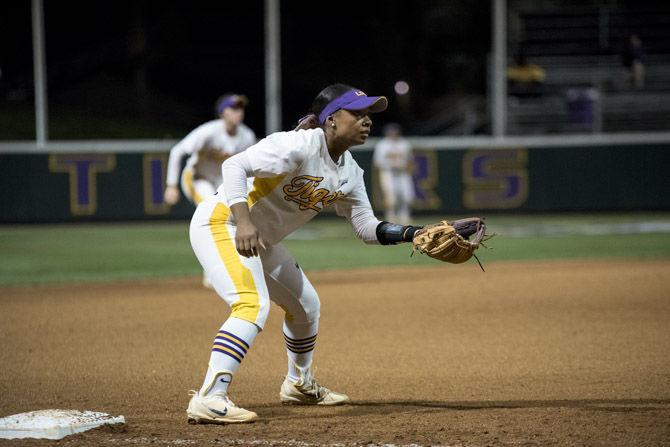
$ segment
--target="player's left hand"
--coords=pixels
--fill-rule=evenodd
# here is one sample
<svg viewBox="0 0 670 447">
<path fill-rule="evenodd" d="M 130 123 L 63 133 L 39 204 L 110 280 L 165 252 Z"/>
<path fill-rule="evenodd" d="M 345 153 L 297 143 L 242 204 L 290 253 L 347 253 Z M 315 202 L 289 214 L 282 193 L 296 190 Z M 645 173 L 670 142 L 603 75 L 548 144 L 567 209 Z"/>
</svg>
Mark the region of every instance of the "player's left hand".
<svg viewBox="0 0 670 447">
<path fill-rule="evenodd" d="M 414 251 L 418 251 L 438 260 L 451 263 L 462 263 L 474 256 L 483 271 L 483 267 L 474 253 L 483 242 L 494 236 L 486 234 L 486 225 L 483 219 L 475 217 L 450 221 L 445 220 L 435 224 L 428 225 L 415 233 L 413 239 L 413 245 Z"/>
</svg>

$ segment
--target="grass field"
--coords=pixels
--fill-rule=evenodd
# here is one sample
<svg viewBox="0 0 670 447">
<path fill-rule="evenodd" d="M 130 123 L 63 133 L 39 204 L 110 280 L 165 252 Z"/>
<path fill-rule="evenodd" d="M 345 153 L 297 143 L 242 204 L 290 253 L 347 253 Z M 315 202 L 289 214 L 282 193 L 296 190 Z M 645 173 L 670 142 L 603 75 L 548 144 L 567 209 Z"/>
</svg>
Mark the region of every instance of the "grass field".
<svg viewBox="0 0 670 447">
<path fill-rule="evenodd" d="M 81 282 L 127 280 L 146 278 L 196 275 L 200 273 L 199 265 L 191 250 L 188 238 L 188 221 L 151 223 L 30 225 L 0 227 L 0 286 L 26 285 L 55 282 Z M 670 258 L 670 213 L 628 213 L 624 214 L 580 214 L 504 216 L 493 216 L 488 219 L 490 231 L 499 234 L 488 244 L 491 249 L 481 249 L 478 254 L 483 263 L 516 260 L 607 258 L 655 259 Z M 348 223 L 341 218 L 319 217 L 290 236 L 285 243 L 306 270 L 394 265 L 418 266 L 436 262 L 419 254 L 410 257 L 411 250 L 408 244 L 391 247 L 367 246 L 355 238 Z M 419 217 L 417 223 L 433 222 L 436 217 Z M 472 268 L 478 268 L 474 260 Z"/>
</svg>

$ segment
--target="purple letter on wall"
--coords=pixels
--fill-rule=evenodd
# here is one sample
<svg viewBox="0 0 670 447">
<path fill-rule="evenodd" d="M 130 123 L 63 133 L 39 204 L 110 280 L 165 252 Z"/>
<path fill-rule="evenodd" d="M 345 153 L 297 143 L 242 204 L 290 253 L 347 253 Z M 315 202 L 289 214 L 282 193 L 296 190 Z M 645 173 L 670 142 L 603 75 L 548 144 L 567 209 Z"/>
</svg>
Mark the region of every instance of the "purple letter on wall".
<svg viewBox="0 0 670 447">
<path fill-rule="evenodd" d="M 63 172 L 69 174 L 70 207 L 72 215 L 94 215 L 97 209 L 97 178 L 96 174 L 99 172 L 108 172 L 114 169 L 116 164 L 115 155 L 111 154 L 53 154 L 49 156 L 49 168 L 51 172 Z"/>
<path fill-rule="evenodd" d="M 166 183 L 167 154 L 145 154 L 143 160 L 144 208 L 146 214 L 152 215 L 169 213 L 171 207 L 164 203 L 163 195 Z"/>
</svg>

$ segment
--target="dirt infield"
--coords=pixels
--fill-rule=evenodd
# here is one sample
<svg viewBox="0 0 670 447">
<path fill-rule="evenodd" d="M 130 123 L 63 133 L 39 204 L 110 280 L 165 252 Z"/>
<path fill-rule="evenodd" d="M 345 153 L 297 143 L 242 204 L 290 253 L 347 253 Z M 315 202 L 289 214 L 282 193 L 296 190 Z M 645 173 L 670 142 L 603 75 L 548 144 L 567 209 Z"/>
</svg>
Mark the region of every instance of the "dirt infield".
<svg viewBox="0 0 670 447">
<path fill-rule="evenodd" d="M 102 428 L 60 440 L 57 445 L 77 446 L 182 445 L 314 445 L 405 444 L 467 446 L 492 445 L 670 445 L 670 261 L 636 262 L 566 262 L 489 264 L 485 275 L 472 264 L 407 270 L 398 268 L 310 273 L 322 301 L 322 320 L 316 357 L 317 375 L 326 386 L 348 393 L 355 404 L 336 408 L 281 407 L 277 399 L 286 364 L 281 332 L 281 311 L 274 306 L 265 331 L 258 338 L 234 380 L 231 397 L 263 418 L 254 424 L 235 426 L 190 426 L 186 422 L 187 391 L 200 386 L 213 336 L 228 313 L 227 306 L 195 278 L 114 284 L 66 285 L 0 289 L 0 416 L 46 408 L 86 409 L 126 416 L 127 424 L 121 428 Z M 52 445 L 55 441 L 33 440 L 0 441 L 0 446 Z"/>
</svg>

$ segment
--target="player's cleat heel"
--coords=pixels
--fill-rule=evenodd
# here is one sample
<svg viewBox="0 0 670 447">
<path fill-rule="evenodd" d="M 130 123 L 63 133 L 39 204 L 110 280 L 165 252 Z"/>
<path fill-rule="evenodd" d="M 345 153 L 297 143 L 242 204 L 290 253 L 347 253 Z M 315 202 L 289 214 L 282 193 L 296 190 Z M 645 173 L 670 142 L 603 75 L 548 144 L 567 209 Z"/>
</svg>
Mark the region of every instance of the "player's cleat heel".
<svg viewBox="0 0 670 447">
<path fill-rule="evenodd" d="M 280 399 L 283 405 L 313 405 L 330 406 L 346 404 L 350 402 L 349 396 L 331 390 L 318 384 L 313 377 L 307 377 L 296 383 L 295 383 L 286 378 L 283 383 L 280 390 Z"/>
</svg>

